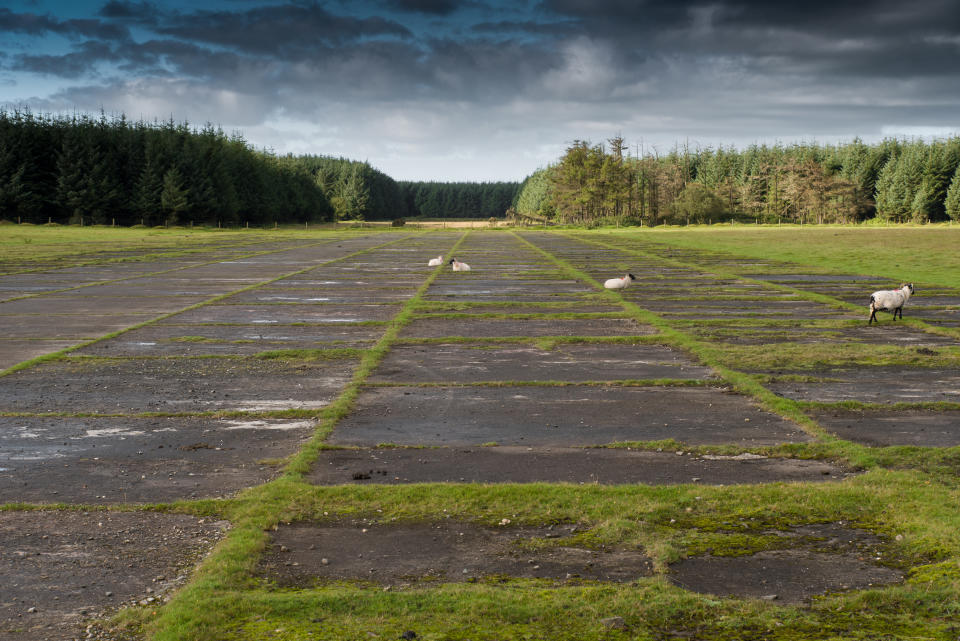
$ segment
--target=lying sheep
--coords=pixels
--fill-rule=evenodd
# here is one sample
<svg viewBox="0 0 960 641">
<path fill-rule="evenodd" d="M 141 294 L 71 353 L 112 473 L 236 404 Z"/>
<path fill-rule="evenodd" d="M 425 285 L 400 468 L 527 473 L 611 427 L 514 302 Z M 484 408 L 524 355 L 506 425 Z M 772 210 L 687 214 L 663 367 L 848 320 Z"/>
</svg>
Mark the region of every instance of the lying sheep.
<svg viewBox="0 0 960 641">
<path fill-rule="evenodd" d="M 467 264 L 459 261 L 454 258 L 450 258 L 449 264 L 452 265 L 452 270 L 456 272 L 459 271 L 470 271 L 471 267 Z"/>
<path fill-rule="evenodd" d="M 892 311 L 894 320 L 896 320 L 898 311 L 902 320 L 902 307 L 909 299 L 915 290 L 913 284 L 902 284 L 899 289 L 893 290 L 883 290 L 875 292 L 871 295 L 869 308 L 871 312 L 868 325 L 874 321 L 880 322 L 875 318 L 877 310 Z"/>
<path fill-rule="evenodd" d="M 441 255 L 437 257 L 429 260 L 428 262 L 428 266 L 438 266 L 442 264 L 443 260 L 443 256 Z"/>
<path fill-rule="evenodd" d="M 628 287 L 632 281 L 636 280 L 636 278 L 633 274 L 627 273 L 623 278 L 613 278 L 605 281 L 604 286 L 607 289 L 624 289 Z"/>
</svg>

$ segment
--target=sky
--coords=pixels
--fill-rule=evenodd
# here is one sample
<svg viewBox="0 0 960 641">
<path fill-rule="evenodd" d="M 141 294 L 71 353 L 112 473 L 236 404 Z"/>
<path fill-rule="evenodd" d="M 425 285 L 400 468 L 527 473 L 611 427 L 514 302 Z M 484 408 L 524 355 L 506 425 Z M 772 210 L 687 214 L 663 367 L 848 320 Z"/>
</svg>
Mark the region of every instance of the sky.
<svg viewBox="0 0 960 641">
<path fill-rule="evenodd" d="M 519 180 L 555 161 L 575 139 L 598 143 L 621 135 L 634 153 L 667 153 L 675 146 L 695 148 L 802 142 L 835 143 L 859 137 L 868 143 L 895 136 L 946 137 L 960 132 L 960 3 L 956 0 L 808 0 L 804 2 L 645 0 L 215 0 L 211 2 L 103 0 L 6 0 L 0 7 L 0 105 L 43 113 L 124 113 L 129 119 L 185 121 L 198 126 L 211 122 L 229 133 L 240 132 L 252 146 L 282 154 L 323 154 L 364 160 L 396 179 L 456 181 Z"/>
</svg>

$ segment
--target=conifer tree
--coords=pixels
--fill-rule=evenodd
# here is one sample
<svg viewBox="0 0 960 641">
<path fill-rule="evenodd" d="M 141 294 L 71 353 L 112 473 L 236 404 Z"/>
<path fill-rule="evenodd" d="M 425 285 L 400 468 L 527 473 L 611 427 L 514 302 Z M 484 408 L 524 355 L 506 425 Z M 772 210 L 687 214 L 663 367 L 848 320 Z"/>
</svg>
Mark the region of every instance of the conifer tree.
<svg viewBox="0 0 960 641">
<path fill-rule="evenodd" d="M 161 194 L 161 206 L 166 218 L 167 225 L 175 225 L 179 223 L 180 218 L 180 214 L 188 208 L 188 191 L 183 185 L 183 179 L 178 169 L 175 167 L 168 170 L 163 177 L 163 186 Z"/>
<path fill-rule="evenodd" d="M 960 222 L 960 166 L 958 166 L 952 178 L 945 200 L 945 212 L 949 219 L 953 221 Z"/>
</svg>

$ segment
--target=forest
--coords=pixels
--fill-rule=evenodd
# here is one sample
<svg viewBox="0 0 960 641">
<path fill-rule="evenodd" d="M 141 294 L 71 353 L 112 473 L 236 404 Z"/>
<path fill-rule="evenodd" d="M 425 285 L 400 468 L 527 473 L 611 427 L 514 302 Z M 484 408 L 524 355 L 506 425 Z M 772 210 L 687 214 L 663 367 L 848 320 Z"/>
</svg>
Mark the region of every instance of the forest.
<svg viewBox="0 0 960 641">
<path fill-rule="evenodd" d="M 575 224 L 684 224 L 740 220 L 745 222 L 850 223 L 868 220 L 921 223 L 960 220 L 960 137 L 933 141 L 888 139 L 870 146 L 859 139 L 840 145 L 795 144 L 791 145 L 754 145 L 742 150 L 722 147 L 692 150 L 676 148 L 665 154 L 629 148 L 621 136 L 599 144 L 576 140 L 557 163 L 534 173 L 523 182 L 512 212 L 528 219 Z"/>
<path fill-rule="evenodd" d="M 412 217 L 502 217 L 517 195 L 520 183 L 470 183 L 398 182 L 365 162 L 319 155 L 281 156 L 254 149 L 238 132 L 229 136 L 209 123 L 197 129 L 187 123 L 128 121 L 124 116 L 38 115 L 19 110 L 0 110 L 0 220 L 37 224 L 46 223 L 131 226 L 200 225 L 232 227 L 353 220 L 394 220 Z"/>
<path fill-rule="evenodd" d="M 400 220 L 410 218 L 485 218 L 512 215 L 544 223 L 641 225 L 705 223 L 739 220 L 748 222 L 848 223 L 865 221 L 926 223 L 960 219 L 960 136 L 935 141 L 889 139 L 870 145 L 858 139 L 838 145 L 803 144 L 695 149 L 676 147 L 667 153 L 630 146 L 619 136 L 598 144 L 575 140 L 556 163 L 533 173 L 523 182 L 399 182 L 363 161 L 320 155 L 280 155 L 254 149 L 238 132 L 229 136 L 209 123 L 197 129 L 187 123 L 128 121 L 124 116 L 55 116 L 0 110 L 0 219 L 28 223 L 147 225 L 265 226 L 346 220 Z"/>
</svg>

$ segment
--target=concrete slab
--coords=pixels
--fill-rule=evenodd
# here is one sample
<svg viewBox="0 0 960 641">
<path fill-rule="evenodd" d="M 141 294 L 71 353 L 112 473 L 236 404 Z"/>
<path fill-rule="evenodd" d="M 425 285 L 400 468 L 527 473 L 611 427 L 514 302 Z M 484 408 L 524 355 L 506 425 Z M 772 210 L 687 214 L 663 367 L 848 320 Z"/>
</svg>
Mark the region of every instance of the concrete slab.
<svg viewBox="0 0 960 641">
<path fill-rule="evenodd" d="M 749 455 L 700 457 L 688 454 L 679 456 L 674 452 L 653 452 L 600 448 L 531 448 L 520 446 L 474 447 L 339 449 L 323 450 L 306 479 L 317 485 L 439 483 L 541 483 L 669 485 L 691 483 L 707 485 L 727 485 L 775 482 L 818 482 L 846 478 L 848 472 L 827 462 L 773 458 Z"/>
<path fill-rule="evenodd" d="M 76 351 L 76 355 L 116 357 L 230 355 L 253 355 L 264 351 L 292 349 L 368 348 L 382 336 L 384 328 L 379 326 L 336 324 L 309 326 L 274 325 L 162 325 L 152 324 L 97 343 Z M 0 354 L 5 343 L 0 342 Z"/>
<path fill-rule="evenodd" d="M 764 551 L 751 555 L 729 556 L 701 556 L 685 559 L 671 565 L 667 578 L 679 587 L 696 592 L 711 594 L 719 597 L 760 598 L 786 604 L 806 603 L 814 596 L 850 590 L 863 589 L 900 582 L 905 574 L 900 570 L 886 567 L 874 561 L 882 554 L 881 541 L 871 533 L 831 524 L 817 524 L 798 528 L 794 532 L 782 533 L 786 549 Z"/>
<path fill-rule="evenodd" d="M 347 304 L 402 303 L 413 297 L 416 292 L 415 288 L 372 288 L 353 291 L 344 291 L 345 288 L 320 288 L 316 289 L 304 288 L 288 288 L 265 287 L 231 296 L 229 304 L 311 304 L 326 303 Z"/>
<path fill-rule="evenodd" d="M 328 440 L 329 444 L 369 446 L 380 444 L 462 446 L 495 442 L 502 445 L 547 446 L 585 446 L 616 442 L 673 439 L 688 444 L 731 444 L 748 447 L 810 440 L 798 426 L 770 413 L 759 410 L 745 398 L 716 388 L 556 387 L 527 387 L 373 388 L 362 391 L 354 411 L 338 424 Z"/>
<path fill-rule="evenodd" d="M 398 524 L 349 523 L 329 525 L 302 523 L 282 526 L 272 534 L 272 544 L 260 562 L 258 573 L 284 587 L 305 587 L 328 581 L 356 580 L 391 585 L 409 585 L 425 581 L 430 584 L 468 581 L 490 575 L 553 579 L 573 583 L 582 581 L 629 582 L 652 574 L 652 562 L 640 549 L 630 548 L 596 550 L 565 545 L 549 545 L 549 539 L 568 535 L 577 529 L 573 526 L 550 528 L 480 528 L 473 524 L 441 522 Z M 527 539 L 547 539 L 534 552 L 521 546 Z"/>
<path fill-rule="evenodd" d="M 562 344 L 549 351 L 530 345 L 506 343 L 496 344 L 453 344 L 401 345 L 393 347 L 370 378 L 371 382 L 403 383 L 428 382 L 466 383 L 485 381 L 544 381 L 549 380 L 577 382 L 607 380 L 645 380 L 662 378 L 699 379 L 712 377 L 712 370 L 699 366 L 683 355 L 666 347 L 651 345 Z"/>
<path fill-rule="evenodd" d="M 272 480 L 278 472 L 276 461 L 295 452 L 313 433 L 314 420 L 177 418 L 88 418 L 0 417 L 0 503 L 79 503 L 83 504 L 158 503 L 186 499 L 220 497 Z"/>
<path fill-rule="evenodd" d="M 227 524 L 178 514 L 52 511 L 0 512 L 0 640 L 58 641 L 85 637 L 84 621 L 108 615 L 122 606 L 152 599 L 159 606 L 170 591 L 183 584 L 199 557 L 222 537 Z"/>
<path fill-rule="evenodd" d="M 896 411 L 859 411 L 827 410 L 810 413 L 826 429 L 840 438 L 875 447 L 897 446 L 946 447 L 960 446 L 960 411 L 926 411 L 918 410 Z"/>
<path fill-rule="evenodd" d="M 0 340 L 0 370 L 4 370 L 21 362 L 70 347 L 77 341 L 67 340 L 13 340 Z"/>
<path fill-rule="evenodd" d="M 161 324 L 224 323 L 263 325 L 301 323 L 348 323 L 390 320 L 400 312 L 400 305 L 394 304 L 349 305 L 328 304 L 306 305 L 241 305 L 220 304 L 206 306 L 175 315 L 161 322 Z"/>
<path fill-rule="evenodd" d="M 776 382 L 766 385 L 769 389 L 782 396 L 796 400 L 827 402 L 837 402 L 849 400 L 874 403 L 923 402 L 937 401 L 960 402 L 960 370 L 928 369 L 912 369 L 884 367 L 872 368 L 818 370 L 813 372 L 807 371 L 802 373 L 833 380 L 810 382 Z"/>
<path fill-rule="evenodd" d="M 533 306 L 525 305 L 518 301 L 513 301 L 517 304 L 466 306 L 458 309 L 442 310 L 427 310 L 422 313 L 457 314 L 516 314 L 537 315 L 607 313 L 624 313 L 621 306 L 591 304 L 587 303 L 571 304 L 564 304 L 555 302 L 550 306 Z"/>
<path fill-rule="evenodd" d="M 125 297 L 78 295 L 72 292 L 68 294 L 55 294 L 18 300 L 0 304 L 0 315 L 39 314 L 94 315 L 128 314 L 132 313 L 153 315 L 154 316 L 179 310 L 207 299 L 209 296 L 147 296 Z"/>
<path fill-rule="evenodd" d="M 224 410 L 254 411 L 319 408 L 327 405 L 350 379 L 357 360 L 351 359 L 288 363 L 279 360 L 195 358 L 156 359 L 78 360 L 50 362 L 0 378 L 0 406 L 4 411 L 37 413 L 52 412 L 119 414 L 151 412 L 194 412 Z"/>
<path fill-rule="evenodd" d="M 657 333 L 653 327 L 641 325 L 631 318 L 564 319 L 441 319 L 419 318 L 414 320 L 401 331 L 400 338 L 438 338 L 456 336 L 479 338 L 483 337 L 548 336 L 628 336 L 651 335 Z"/>
<path fill-rule="evenodd" d="M 42 315 L 38 314 L 0 315 L 0 322 L 3 326 L 4 337 L 10 339 L 49 339 L 70 340 L 76 342 L 100 337 L 109 333 L 148 321 L 155 317 L 151 314 L 144 314 L 124 313 L 126 314 L 96 315 Z"/>
</svg>

